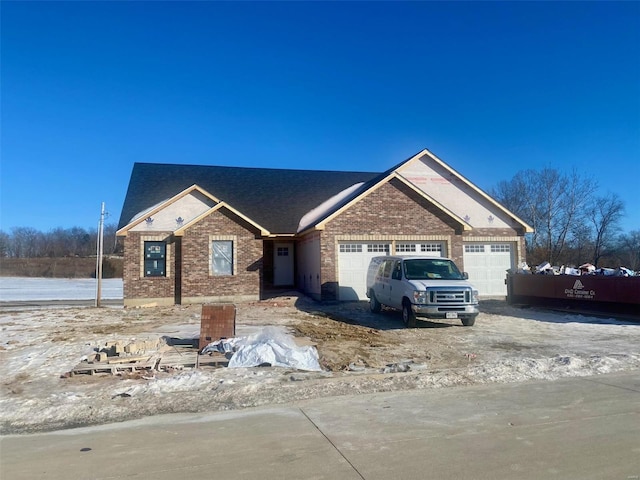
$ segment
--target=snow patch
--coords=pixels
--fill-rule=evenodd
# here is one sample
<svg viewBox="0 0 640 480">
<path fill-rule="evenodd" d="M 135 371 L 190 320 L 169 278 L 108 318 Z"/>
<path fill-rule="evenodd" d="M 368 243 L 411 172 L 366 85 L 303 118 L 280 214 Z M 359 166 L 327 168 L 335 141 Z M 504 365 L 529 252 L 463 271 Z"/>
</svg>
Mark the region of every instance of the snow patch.
<svg viewBox="0 0 640 480">
<path fill-rule="evenodd" d="M 324 202 L 304 215 L 300 221 L 298 226 L 297 233 L 303 231 L 312 226 L 335 208 L 335 207 L 348 198 L 361 187 L 365 184 L 361 182 L 353 185 L 335 195 Z"/>
<path fill-rule="evenodd" d="M 95 299 L 96 295 L 97 280 L 92 278 L 72 279 L 17 277 L 0 277 L 0 302 L 17 301 L 75 300 L 86 300 Z M 101 299 L 123 299 L 123 279 L 115 278 L 113 279 L 103 279 L 101 285 Z"/>
</svg>

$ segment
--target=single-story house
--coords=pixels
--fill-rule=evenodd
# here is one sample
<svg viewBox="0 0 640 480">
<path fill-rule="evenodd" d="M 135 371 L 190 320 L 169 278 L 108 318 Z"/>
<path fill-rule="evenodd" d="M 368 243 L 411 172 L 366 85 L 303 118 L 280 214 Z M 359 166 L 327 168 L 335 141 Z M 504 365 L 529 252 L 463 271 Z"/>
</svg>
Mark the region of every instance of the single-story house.
<svg viewBox="0 0 640 480">
<path fill-rule="evenodd" d="M 116 235 L 124 237 L 124 306 L 246 301 L 259 299 L 266 290 L 282 287 L 295 288 L 318 300 L 365 300 L 366 270 L 371 257 L 386 254 L 424 254 L 451 257 L 485 296 L 506 295 L 505 272 L 525 260 L 524 236 L 532 228 L 426 149 L 382 173 L 367 172 L 324 171 L 142 163 L 134 164 Z"/>
</svg>

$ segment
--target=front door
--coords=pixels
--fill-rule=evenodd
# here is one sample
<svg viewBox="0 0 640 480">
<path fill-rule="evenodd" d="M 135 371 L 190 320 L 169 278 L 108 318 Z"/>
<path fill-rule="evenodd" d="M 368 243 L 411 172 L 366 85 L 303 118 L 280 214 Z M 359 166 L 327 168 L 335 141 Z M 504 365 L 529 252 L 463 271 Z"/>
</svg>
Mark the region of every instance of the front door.
<svg viewBox="0 0 640 480">
<path fill-rule="evenodd" d="M 294 266 L 293 243 L 280 243 L 276 242 L 274 246 L 274 286 L 292 286 L 294 283 Z"/>
</svg>

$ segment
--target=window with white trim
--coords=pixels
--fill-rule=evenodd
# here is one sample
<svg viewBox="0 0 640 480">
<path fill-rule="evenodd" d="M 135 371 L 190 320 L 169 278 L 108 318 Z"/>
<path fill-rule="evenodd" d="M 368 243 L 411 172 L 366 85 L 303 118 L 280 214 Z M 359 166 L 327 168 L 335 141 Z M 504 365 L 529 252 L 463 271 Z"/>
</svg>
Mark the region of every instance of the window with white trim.
<svg viewBox="0 0 640 480">
<path fill-rule="evenodd" d="M 485 251 L 485 246 L 483 245 L 476 244 L 472 244 L 470 245 L 465 245 L 464 248 L 465 253 L 484 253 Z"/>
<path fill-rule="evenodd" d="M 511 251 L 510 246 L 509 244 L 492 244 L 491 246 L 490 244 L 491 252 L 494 253 L 507 253 Z"/>
<path fill-rule="evenodd" d="M 340 253 L 358 253 L 362 252 L 362 244 L 341 244 L 340 243 L 339 248 Z"/>
<path fill-rule="evenodd" d="M 438 243 L 430 243 L 426 244 L 421 244 L 420 246 L 420 250 L 421 252 L 442 253 L 442 244 Z"/>
<path fill-rule="evenodd" d="M 396 252 L 399 253 L 416 252 L 416 244 L 396 244 Z"/>
<path fill-rule="evenodd" d="M 234 275 L 233 246 L 233 241 L 229 240 L 212 240 L 212 258 L 211 263 L 213 276 Z"/>
<path fill-rule="evenodd" d="M 367 252 L 374 253 L 389 253 L 389 244 L 368 244 L 367 247 Z"/>
</svg>

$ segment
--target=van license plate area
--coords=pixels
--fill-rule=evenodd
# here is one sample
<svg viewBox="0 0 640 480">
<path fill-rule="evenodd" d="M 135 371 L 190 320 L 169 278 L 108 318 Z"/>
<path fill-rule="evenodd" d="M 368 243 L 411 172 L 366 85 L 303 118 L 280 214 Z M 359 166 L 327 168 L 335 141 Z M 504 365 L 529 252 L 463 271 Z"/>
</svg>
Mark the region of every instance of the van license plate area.
<svg viewBox="0 0 640 480">
<path fill-rule="evenodd" d="M 449 319 L 454 319 L 458 318 L 458 316 L 457 312 L 446 312 L 446 318 Z"/>
</svg>

